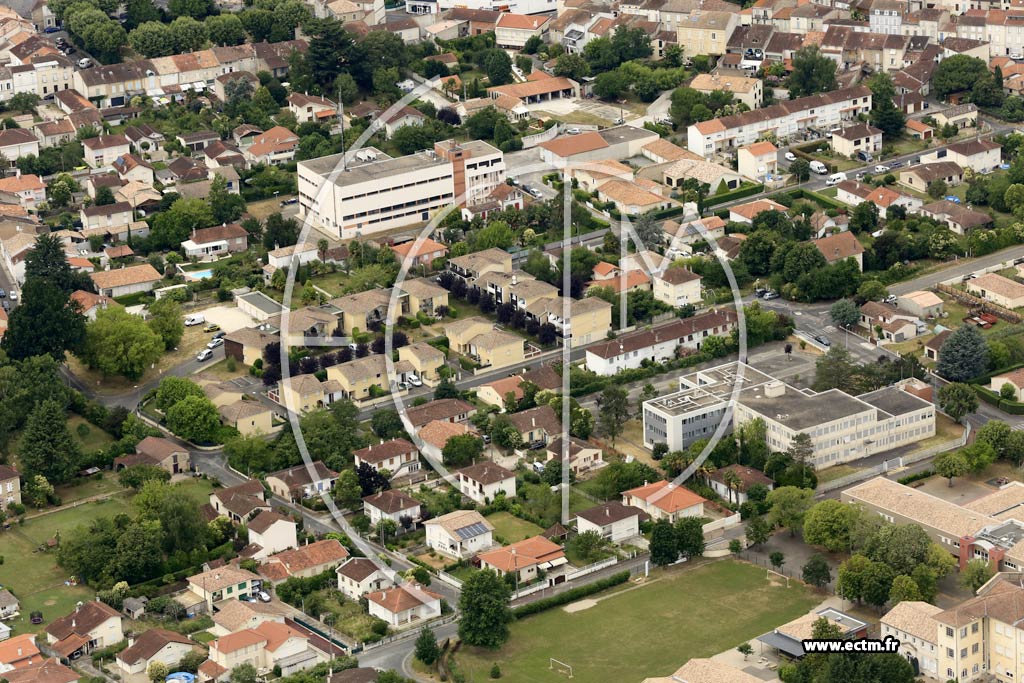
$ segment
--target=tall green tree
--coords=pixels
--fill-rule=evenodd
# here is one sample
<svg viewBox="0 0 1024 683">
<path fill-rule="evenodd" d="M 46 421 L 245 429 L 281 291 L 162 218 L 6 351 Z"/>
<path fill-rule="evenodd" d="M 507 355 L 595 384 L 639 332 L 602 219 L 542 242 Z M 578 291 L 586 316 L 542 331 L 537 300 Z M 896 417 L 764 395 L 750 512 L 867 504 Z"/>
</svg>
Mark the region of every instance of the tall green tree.
<svg viewBox="0 0 1024 683">
<path fill-rule="evenodd" d="M 789 529 L 792 535 L 802 528 L 805 515 L 813 503 L 813 490 L 792 486 L 784 486 L 775 489 L 768 494 L 767 501 L 770 506 L 769 518 L 775 526 L 783 527 Z"/>
<path fill-rule="evenodd" d="M 969 380 L 984 373 L 987 369 L 988 361 L 988 348 L 983 337 L 978 329 L 971 325 L 961 325 L 945 340 L 940 349 L 937 371 L 943 377 L 953 382 L 961 382 Z"/>
<path fill-rule="evenodd" d="M 79 447 L 67 428 L 67 416 L 64 405 L 52 399 L 37 404 L 30 414 L 20 441 L 19 460 L 25 478 L 40 475 L 53 484 L 60 484 L 68 481 L 78 468 L 80 457 Z"/>
<path fill-rule="evenodd" d="M 439 658 L 441 653 L 436 636 L 433 631 L 429 626 L 424 626 L 421 630 L 414 647 L 414 656 L 425 665 L 432 666 Z"/>
<path fill-rule="evenodd" d="M 107 376 L 120 375 L 132 381 L 141 378 L 145 371 L 160 358 L 165 348 L 164 340 L 139 317 L 128 313 L 123 308 L 108 308 L 98 312 L 96 319 L 87 326 L 82 359 L 89 367 L 98 370 Z"/>
<path fill-rule="evenodd" d="M 11 311 L 7 330 L 0 345 L 12 359 L 22 359 L 41 354 L 48 355 L 59 361 L 64 361 L 66 351 L 77 352 L 83 347 L 86 336 L 86 319 L 77 309 L 69 304 L 68 294 L 52 281 L 39 277 L 29 277 L 23 287 L 21 304 Z"/>
<path fill-rule="evenodd" d="M 836 62 L 830 58 L 821 53 L 817 45 L 812 45 L 799 49 L 792 57 L 793 70 L 789 78 L 788 85 L 791 98 L 800 97 L 835 90 L 837 86 L 836 77 Z"/>
<path fill-rule="evenodd" d="M 937 97 L 943 99 L 953 93 L 970 90 L 976 82 L 990 77 L 986 61 L 966 55 L 955 55 L 940 62 L 932 75 L 932 87 Z"/>
<path fill-rule="evenodd" d="M 672 564 L 678 560 L 679 554 L 675 532 L 669 520 L 661 519 L 655 523 L 651 533 L 649 547 L 651 562 L 657 566 L 662 566 Z"/>
<path fill-rule="evenodd" d="M 966 458 L 958 451 L 948 451 L 937 455 L 933 461 L 933 468 L 938 475 L 948 479 L 948 487 L 952 487 L 954 478 L 965 475 L 969 469 Z"/>
<path fill-rule="evenodd" d="M 459 608 L 462 614 L 459 623 L 459 637 L 465 643 L 472 646 L 496 649 L 505 643 L 510 635 L 508 625 L 514 618 L 509 605 L 511 590 L 503 578 L 493 571 L 486 569 L 474 573 L 463 584 L 459 602 Z"/>
<path fill-rule="evenodd" d="M 963 383 L 952 383 L 941 388 L 938 397 L 938 403 L 941 409 L 955 420 L 959 421 L 967 415 L 976 411 L 979 405 L 978 398 L 971 385 Z"/>
<path fill-rule="evenodd" d="M 849 299 L 839 299 L 830 308 L 830 317 L 832 321 L 836 326 L 846 328 L 851 328 L 858 323 L 860 316 L 859 310 L 855 303 Z"/>
<path fill-rule="evenodd" d="M 184 333 L 184 322 L 180 304 L 172 298 L 168 296 L 155 301 L 147 306 L 150 316 L 147 324 L 162 339 L 165 350 L 171 350 L 177 347 Z"/>
<path fill-rule="evenodd" d="M 613 447 L 617 436 L 622 433 L 625 424 L 629 417 L 629 402 L 628 392 L 622 387 L 615 385 L 610 385 L 601 393 L 600 400 L 599 420 L 603 434 L 611 438 Z"/>
<path fill-rule="evenodd" d="M 216 406 L 204 396 L 188 396 L 167 410 L 165 420 L 168 428 L 175 434 L 188 441 L 201 444 L 214 442 L 221 426 Z"/>
<path fill-rule="evenodd" d="M 802 578 L 804 582 L 817 588 L 821 588 L 827 585 L 832 579 L 830 567 L 825 559 L 822 555 L 816 553 L 809 558 L 802 568 Z"/>
</svg>

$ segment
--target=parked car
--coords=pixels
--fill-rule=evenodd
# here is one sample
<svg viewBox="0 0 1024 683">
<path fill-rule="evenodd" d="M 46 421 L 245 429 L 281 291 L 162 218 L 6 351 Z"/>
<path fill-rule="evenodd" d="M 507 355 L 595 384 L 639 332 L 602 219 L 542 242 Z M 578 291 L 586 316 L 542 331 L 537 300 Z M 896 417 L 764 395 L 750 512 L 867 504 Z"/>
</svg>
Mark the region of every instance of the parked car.
<svg viewBox="0 0 1024 683">
<path fill-rule="evenodd" d="M 76 53 L 77 49 L 72 45 L 68 45 L 62 48 L 62 52 L 65 56 L 69 56 Z"/>
<path fill-rule="evenodd" d="M 251 595 L 242 594 L 238 596 L 238 600 L 245 602 L 255 602 L 256 598 Z"/>
<path fill-rule="evenodd" d="M 223 338 L 213 338 L 207 345 L 207 349 L 214 349 L 223 346 L 224 342 Z"/>
<path fill-rule="evenodd" d="M 900 161 L 895 161 L 890 164 L 889 167 L 890 170 L 895 169 L 902 167 L 906 165 L 906 162 Z"/>
<path fill-rule="evenodd" d="M 258 591 L 257 595 L 260 601 L 265 602 L 271 602 L 271 596 L 267 592 L 263 591 Z"/>
<path fill-rule="evenodd" d="M 891 294 L 884 298 L 883 302 L 887 304 L 895 304 L 899 298 L 895 295 Z"/>
<path fill-rule="evenodd" d="M 793 152 L 789 151 L 785 152 L 784 157 L 787 161 L 792 162 L 796 161 L 797 157 L 796 156 Z"/>
<path fill-rule="evenodd" d="M 17 301 L 19 297 L 19 293 L 15 290 L 11 290 L 9 293 L 9 297 L 11 301 Z"/>
<path fill-rule="evenodd" d="M 205 318 L 203 314 L 192 314 L 185 317 L 184 324 L 187 327 L 193 326 L 205 323 Z"/>
<path fill-rule="evenodd" d="M 219 325 L 211 322 L 204 327 L 203 331 L 207 333 L 215 332 L 221 329 Z"/>
<path fill-rule="evenodd" d="M 213 354 L 212 350 L 208 349 L 203 349 L 196 355 L 196 360 L 201 362 L 207 360 L 211 358 Z"/>
<path fill-rule="evenodd" d="M 756 297 L 760 298 L 764 296 L 769 290 L 763 287 L 756 287 L 754 291 Z"/>
<path fill-rule="evenodd" d="M 814 340 L 823 346 L 830 347 L 831 343 L 829 339 L 823 335 L 818 335 L 814 337 Z"/>
<path fill-rule="evenodd" d="M 2 288 L 0 288 L 0 298 L 6 298 L 7 294 L 5 290 Z"/>
<path fill-rule="evenodd" d="M 90 68 L 93 64 L 91 58 L 83 58 L 78 61 L 78 66 L 82 69 L 86 69 Z"/>
<path fill-rule="evenodd" d="M 49 26 L 44 29 L 44 33 L 55 33 L 64 29 L 56 26 Z M 64 39 L 58 38 L 58 41 Z"/>
<path fill-rule="evenodd" d="M 869 163 L 873 161 L 873 156 L 869 153 L 863 150 L 857 152 L 857 158 L 861 161 L 866 162 L 864 163 Z"/>
<path fill-rule="evenodd" d="M 399 382 L 397 386 L 400 391 L 407 391 L 409 388 L 409 384 L 406 382 Z"/>
<path fill-rule="evenodd" d="M 885 165 L 879 164 L 874 167 L 874 172 L 881 174 L 888 173 L 889 167 Z"/>
<path fill-rule="evenodd" d="M 621 117 L 617 117 L 614 121 L 614 125 L 621 125 L 625 123 L 625 119 Z"/>
<path fill-rule="evenodd" d="M 289 205 L 298 204 L 298 198 L 294 198 L 289 198 L 281 201 L 280 206 L 284 207 Z"/>
<path fill-rule="evenodd" d="M 566 134 L 571 135 L 577 135 L 581 133 L 581 129 L 577 127 L 572 127 L 565 130 Z"/>
<path fill-rule="evenodd" d="M 407 376 L 407 380 L 410 385 L 414 387 L 421 387 L 423 384 L 422 380 L 414 373 Z"/>
<path fill-rule="evenodd" d="M 779 293 L 773 290 L 770 290 L 764 294 L 763 299 L 768 300 L 775 299 L 780 297 Z"/>
<path fill-rule="evenodd" d="M 221 340 L 225 337 L 226 333 L 223 331 L 218 331 L 213 335 L 212 339 L 217 340 Z"/>
</svg>

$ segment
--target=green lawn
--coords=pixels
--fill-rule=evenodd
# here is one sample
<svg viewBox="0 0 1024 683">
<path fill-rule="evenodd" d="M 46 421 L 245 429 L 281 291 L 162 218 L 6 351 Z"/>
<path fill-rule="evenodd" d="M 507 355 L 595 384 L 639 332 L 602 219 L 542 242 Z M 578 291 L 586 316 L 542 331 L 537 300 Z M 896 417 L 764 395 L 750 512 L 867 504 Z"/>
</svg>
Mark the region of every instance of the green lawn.
<svg viewBox="0 0 1024 683">
<path fill-rule="evenodd" d="M 75 440 L 85 452 L 93 451 L 107 446 L 114 441 L 112 436 L 98 427 L 90 423 L 82 417 L 73 413 L 68 419 L 67 424 L 69 430 Z M 79 429 L 82 429 L 84 435 L 79 433 Z"/>
<path fill-rule="evenodd" d="M 55 491 L 65 505 L 76 501 L 106 494 L 124 492 L 116 476 L 108 472 L 83 478 L 76 478 L 67 484 L 55 487 Z"/>
<path fill-rule="evenodd" d="M 490 515 L 486 518 L 495 528 L 494 535 L 501 538 L 505 543 L 514 543 L 538 535 L 543 532 L 542 528 L 532 523 L 514 516 L 507 512 L 498 512 Z"/>
<path fill-rule="evenodd" d="M 85 586 L 68 586 L 64 583 L 70 578 L 56 563 L 57 550 L 40 551 L 39 547 L 58 534 L 66 538 L 81 526 L 87 526 L 100 517 L 112 517 L 121 513 L 133 514 L 129 492 L 116 485 L 116 478 L 109 476 L 102 479 L 92 478 L 77 487 L 59 490 L 62 494 L 66 491 L 75 492 L 71 500 L 84 498 L 111 490 L 118 492 L 109 498 L 64 509 L 27 520 L 23 525 L 13 524 L 10 531 L 0 533 L 0 554 L 5 558 L 0 567 L 0 585 L 11 589 L 21 602 L 21 617 L 9 623 L 17 632 L 39 632 L 49 622 L 70 612 L 77 601 L 95 598 L 95 590 Z M 194 479 L 175 485 L 198 506 L 207 501 L 212 485 L 208 480 Z M 42 610 L 45 622 L 34 627 L 28 622 L 29 612 Z"/>
<path fill-rule="evenodd" d="M 499 663 L 506 683 L 565 680 L 548 669 L 552 657 L 573 666 L 574 683 L 605 683 L 609 681 L 637 681 L 649 676 L 667 676 L 692 657 L 707 657 L 735 647 L 807 612 L 821 600 L 807 588 L 793 581 L 792 587 L 768 584 L 764 570 L 728 559 L 689 571 L 653 575 L 661 579 L 643 587 L 614 594 L 590 608 L 570 614 L 560 607 L 512 624 L 510 642 L 496 652 L 463 647 L 456 660 L 468 680 L 485 681 L 493 663 Z"/>
</svg>

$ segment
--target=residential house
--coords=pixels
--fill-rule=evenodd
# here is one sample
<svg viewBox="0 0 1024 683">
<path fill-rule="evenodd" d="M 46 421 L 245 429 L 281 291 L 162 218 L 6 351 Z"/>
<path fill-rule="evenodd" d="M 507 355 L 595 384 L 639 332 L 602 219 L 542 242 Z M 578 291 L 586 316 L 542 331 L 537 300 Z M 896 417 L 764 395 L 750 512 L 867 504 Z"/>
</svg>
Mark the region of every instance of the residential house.
<svg viewBox="0 0 1024 683">
<path fill-rule="evenodd" d="M 457 510 L 425 521 L 426 543 L 428 547 L 444 555 L 460 559 L 471 557 L 493 546 L 493 527 L 477 510 Z"/>
<path fill-rule="evenodd" d="M 639 508 L 655 521 L 663 519 L 673 523 L 684 517 L 700 517 L 704 515 L 703 508 L 705 499 L 684 487 L 663 480 L 624 491 L 622 495 L 623 505 Z"/>
<path fill-rule="evenodd" d="M 389 375 L 387 363 L 382 355 L 372 355 L 328 368 L 328 379 L 337 383 L 341 396 L 357 402 L 373 399 L 389 390 L 398 390 L 398 383 L 404 381 L 407 376 L 412 373 L 412 366 L 400 360 L 393 365 L 394 375 Z"/>
<path fill-rule="evenodd" d="M 304 464 L 266 475 L 266 482 L 272 493 L 286 500 L 294 502 L 331 491 L 338 474 L 328 468 L 319 460 L 308 465 Z"/>
<path fill-rule="evenodd" d="M 76 671 L 62 664 L 55 658 L 50 658 L 38 663 L 16 669 L 5 673 L 4 678 L 10 683 L 78 683 L 81 679 L 81 675 Z"/>
<path fill-rule="evenodd" d="M 402 522 L 404 518 L 410 519 L 413 527 L 421 516 L 421 505 L 419 501 L 400 490 L 388 489 L 363 498 L 364 506 L 364 511 L 373 526 L 386 519 L 393 521 L 400 528 L 406 528 Z"/>
<path fill-rule="evenodd" d="M 19 472 L 9 465 L 0 464 L 0 507 L 6 508 L 11 505 L 21 505 L 20 475 Z"/>
<path fill-rule="evenodd" d="M 943 224 L 956 234 L 965 235 L 976 229 L 990 226 L 993 222 L 992 216 L 988 214 L 948 200 L 942 199 L 922 206 L 919 211 L 921 215 L 931 218 Z"/>
<path fill-rule="evenodd" d="M 510 12 L 501 12 L 495 25 L 495 41 L 497 48 L 521 50 L 530 39 L 535 36 L 542 39 L 547 35 L 550 16 L 540 15 L 515 14 Z"/>
<path fill-rule="evenodd" d="M 952 332 L 952 330 L 946 329 L 939 332 L 925 343 L 924 348 L 924 354 L 926 358 L 934 362 L 938 362 L 941 347 Z"/>
<path fill-rule="evenodd" d="M 570 437 L 568 447 L 569 468 L 574 474 L 579 475 L 590 470 L 604 465 L 603 452 L 600 447 L 591 444 L 575 437 Z M 546 447 L 546 463 L 554 459 L 563 460 L 564 456 L 563 449 L 563 436 L 550 441 Z"/>
<path fill-rule="evenodd" d="M 0 590 L 0 620 L 11 618 L 19 613 L 20 605 L 18 600 L 7 588 Z M 4 661 L 5 657 L 0 651 L 0 665 L 5 664 L 9 664 L 9 662 Z"/>
<path fill-rule="evenodd" d="M 7 168 L 16 168 L 17 159 L 31 155 L 38 156 L 40 148 L 39 141 L 33 133 L 27 130 L 18 128 L 9 128 L 0 130 L 0 158 L 6 160 Z"/>
<path fill-rule="evenodd" d="M 965 283 L 968 291 L 1001 306 L 1011 309 L 1024 306 L 1024 285 L 996 273 L 986 273 L 976 278 L 970 279 Z"/>
<path fill-rule="evenodd" d="M 403 584 L 395 587 L 369 593 L 366 595 L 370 615 L 384 620 L 391 627 L 402 628 L 410 626 L 415 623 L 431 619 L 441 615 L 440 596 L 416 584 Z"/>
<path fill-rule="evenodd" d="M 761 213 L 767 211 L 779 211 L 783 212 L 787 211 L 786 207 L 769 199 L 759 199 L 754 201 L 730 207 L 729 212 L 729 222 L 734 222 L 752 224 L 754 218 Z"/>
<path fill-rule="evenodd" d="M 214 627 L 210 629 L 211 633 L 217 636 L 222 636 L 248 629 L 252 629 L 268 621 L 284 624 L 290 608 L 280 603 L 264 603 L 258 600 L 240 600 L 222 601 L 218 606 L 218 610 L 212 616 Z"/>
<path fill-rule="evenodd" d="M 606 339 L 611 328 L 611 312 L 612 304 L 598 297 L 585 297 L 581 299 L 568 299 L 561 297 L 543 298 L 526 308 L 527 316 L 534 319 L 541 325 L 549 323 L 555 327 L 556 337 L 561 340 L 568 336 L 570 347 L 575 348 L 589 344 L 602 339 Z M 627 282 L 633 282 L 632 273 Z"/>
<path fill-rule="evenodd" d="M 299 137 L 287 129 L 280 126 L 276 126 L 256 136 L 251 145 L 243 150 L 243 154 L 247 162 L 252 165 L 261 164 L 280 164 L 294 159 L 299 142 Z"/>
<path fill-rule="evenodd" d="M 312 578 L 332 569 L 349 557 L 349 551 L 336 539 L 330 538 L 309 543 L 271 555 L 259 567 L 258 571 L 263 578 L 276 586 L 290 578 Z"/>
<path fill-rule="evenodd" d="M 262 583 L 259 576 L 242 568 L 229 565 L 225 565 L 205 571 L 187 578 L 188 586 L 188 592 L 195 594 L 190 599 L 198 598 L 199 602 L 205 603 L 207 611 L 212 613 L 214 604 L 226 600 L 234 600 L 242 596 L 249 596 L 258 591 Z"/>
<path fill-rule="evenodd" d="M 429 402 L 420 406 L 414 406 L 407 409 L 406 415 L 414 428 L 418 429 L 431 422 L 437 421 L 453 423 L 465 423 L 476 413 L 476 408 L 471 404 L 460 399 L 442 399 Z"/>
<path fill-rule="evenodd" d="M 288 109 L 295 116 L 298 123 L 319 123 L 338 118 L 338 105 L 331 100 L 318 96 L 311 96 L 307 94 L 293 92 L 287 97 Z"/>
<path fill-rule="evenodd" d="M 690 14 L 687 20 L 680 22 L 677 27 L 677 42 L 683 48 L 685 57 L 690 58 L 699 55 L 722 55 L 726 53 L 726 46 L 730 35 L 739 22 L 739 16 L 736 12 L 713 11 L 702 11 Z"/>
<path fill-rule="evenodd" d="M 218 407 L 218 412 L 223 423 L 238 430 L 242 436 L 264 435 L 269 434 L 273 431 L 273 411 L 267 406 L 258 400 L 247 400 L 241 398 L 230 403 Z"/>
<path fill-rule="evenodd" d="M 759 470 L 737 464 L 733 464 L 718 469 L 708 475 L 708 480 L 712 489 L 724 499 L 731 502 L 735 500 L 735 504 L 740 505 L 748 501 L 748 492 L 752 486 L 760 485 L 771 491 L 774 487 L 774 481 Z"/>
<path fill-rule="evenodd" d="M 177 142 L 189 151 L 194 153 L 203 151 L 206 147 L 215 142 L 220 140 L 220 136 L 217 132 L 209 130 L 204 130 L 180 134 L 176 136 Z"/>
<path fill-rule="evenodd" d="M 977 127 L 978 109 L 974 103 L 966 103 L 947 108 L 931 115 L 937 126 L 941 127 L 952 124 L 961 130 L 971 127 Z"/>
<path fill-rule="evenodd" d="M 545 445 L 562 434 L 562 425 L 553 408 L 548 405 L 541 405 L 521 412 L 510 414 L 509 419 L 518 432 L 523 444 L 530 447 L 536 447 Z"/>
<path fill-rule="evenodd" d="M 856 262 L 859 270 L 863 270 L 863 247 L 857 238 L 852 232 L 847 231 L 826 236 L 813 242 L 827 262 L 833 264 L 851 258 Z"/>
<path fill-rule="evenodd" d="M 343 396 L 342 384 L 336 379 L 321 380 L 313 374 L 302 374 L 280 380 L 275 388 L 268 391 L 268 397 L 291 412 L 304 413 L 320 409 L 329 405 L 335 400 Z"/>
<path fill-rule="evenodd" d="M 375 562 L 366 558 L 354 557 L 347 560 L 336 568 L 338 580 L 337 588 L 349 599 L 357 601 L 370 592 L 381 591 L 391 583 L 383 571 L 379 568 Z"/>
<path fill-rule="evenodd" d="M 479 504 L 486 505 L 494 501 L 499 494 L 504 494 L 506 498 L 514 498 L 516 494 L 516 484 L 515 473 L 508 470 L 491 461 L 485 461 L 456 470 L 454 473 L 459 491 Z"/>
<path fill-rule="evenodd" d="M 410 364 L 420 379 L 428 386 L 432 386 L 440 381 L 439 369 L 445 365 L 445 353 L 425 342 L 414 342 L 398 349 L 399 359 Z"/>
<path fill-rule="evenodd" d="M 278 341 L 278 337 L 258 328 L 248 327 L 228 333 L 225 337 L 225 355 L 233 358 L 238 362 L 251 367 L 257 360 L 262 358 L 263 351 L 268 344 Z M 243 306 L 239 304 L 239 310 L 244 310 Z M 290 403 L 290 405 L 301 405 L 298 403 Z M 241 303 L 241 297 L 235 301 Z"/>
<path fill-rule="evenodd" d="M 524 339 L 520 336 L 497 328 L 488 320 L 478 317 L 455 321 L 445 326 L 452 351 L 473 359 L 482 367 L 496 369 L 520 364 L 525 361 Z"/>
<path fill-rule="evenodd" d="M 95 600 L 78 604 L 72 612 L 51 622 L 45 629 L 47 645 L 61 658 L 65 660 L 75 658 L 80 654 L 85 654 L 114 645 L 124 640 L 124 635 L 120 613 L 104 603 Z"/>
<path fill-rule="evenodd" d="M 943 162 L 924 163 L 899 172 L 899 182 L 920 192 L 926 192 L 931 182 L 942 181 L 949 187 L 959 185 L 963 180 L 963 168 L 953 161 L 941 161 Z"/>
<path fill-rule="evenodd" d="M 920 160 L 924 163 L 931 163 L 941 161 L 952 161 L 964 169 L 970 168 L 977 173 L 986 174 L 998 169 L 1002 161 L 1002 147 L 997 143 L 991 140 L 980 139 L 976 139 L 953 143 L 944 148 L 929 154 L 923 154 Z"/>
<path fill-rule="evenodd" d="M 112 166 L 118 158 L 131 153 L 130 141 L 123 135 L 103 135 L 88 139 L 82 141 L 86 164 L 95 169 Z"/>
<path fill-rule="evenodd" d="M 236 223 L 193 230 L 189 239 L 181 243 L 187 258 L 195 257 L 201 260 L 218 258 L 223 255 L 246 251 L 248 247 L 248 232 Z"/>
<path fill-rule="evenodd" d="M 639 524 L 642 519 L 647 519 L 646 514 L 638 508 L 624 505 L 616 501 L 611 501 L 577 513 L 576 518 L 576 525 L 577 533 L 593 532 L 598 534 L 604 539 L 616 543 L 635 538 L 640 536 Z"/>
<path fill-rule="evenodd" d="M 625 334 L 615 339 L 589 346 L 586 350 L 586 368 L 602 376 L 614 375 L 621 370 L 638 368 L 646 360 L 653 362 L 662 362 L 700 349 L 704 339 L 710 336 L 725 336 L 736 328 L 737 321 L 735 313 L 727 309 L 710 311 L 655 327 Z"/>
<path fill-rule="evenodd" d="M 295 521 L 276 512 L 270 511 L 261 511 L 247 523 L 249 545 L 254 551 L 245 555 L 256 560 L 263 560 L 273 554 L 297 547 L 297 525 Z"/>
<path fill-rule="evenodd" d="M 1020 370 L 1016 370 L 1004 373 L 993 376 L 990 380 L 990 390 L 999 395 L 1003 387 L 1008 385 L 1014 389 L 1013 400 L 1018 401 L 1024 400 L 1024 371 Z"/>
<path fill-rule="evenodd" d="M 477 388 L 477 398 L 484 403 L 497 407 L 503 413 L 506 409 L 507 398 L 510 396 L 515 403 L 524 397 L 523 383 L 529 382 L 536 385 L 538 389 L 559 390 L 562 385 L 562 380 L 558 373 L 550 366 L 541 367 L 492 381 Z"/>
<path fill-rule="evenodd" d="M 251 665 L 261 672 L 268 672 L 277 667 L 285 677 L 314 666 L 325 658 L 309 647 L 309 637 L 288 625 L 266 620 L 257 627 L 222 636 L 209 643 L 209 659 L 203 664 L 212 663 L 216 665 L 214 678 L 243 664 Z M 202 665 L 199 673 L 205 674 Z"/>
<path fill-rule="evenodd" d="M 19 174 L 12 177 L 0 178 L 0 199 L 9 197 L 28 211 L 35 211 L 38 205 L 46 201 L 46 186 L 36 174 Z"/>
<path fill-rule="evenodd" d="M 271 506 L 266 501 L 266 494 L 263 485 L 257 480 L 253 479 L 232 487 L 216 489 L 210 494 L 210 503 L 214 516 L 225 516 L 235 523 L 244 523 L 261 511 L 271 511 Z"/>
<path fill-rule="evenodd" d="M 194 643 L 188 636 L 161 628 L 154 628 L 142 632 L 138 637 L 131 640 L 129 646 L 116 655 L 116 664 L 123 677 L 146 673 L 151 662 L 158 662 L 168 665 L 176 663 L 193 651 Z"/>
<path fill-rule="evenodd" d="M 268 252 L 267 257 L 268 261 L 264 269 L 264 277 L 267 284 L 275 271 L 282 268 L 289 268 L 295 265 L 301 266 L 319 259 L 317 246 L 312 243 L 304 243 L 274 249 Z"/>
<path fill-rule="evenodd" d="M 447 270 L 470 284 L 478 278 L 488 273 L 497 272 L 512 273 L 512 257 L 510 253 L 498 248 L 490 248 L 485 250 L 448 259 Z"/>
<path fill-rule="evenodd" d="M 80 210 L 80 217 L 84 228 L 111 228 L 131 224 L 134 219 L 133 207 L 128 202 L 117 202 L 109 205 L 95 205 L 84 207 Z"/>
<path fill-rule="evenodd" d="M 359 467 L 364 463 L 378 471 L 386 470 L 393 477 L 401 476 L 420 470 L 419 453 L 415 445 L 402 438 L 397 438 L 378 444 L 372 444 L 353 453 L 355 468 Z"/>
<path fill-rule="evenodd" d="M 162 275 L 153 268 L 149 263 L 132 266 L 124 267 L 113 270 L 90 273 L 91 278 L 100 295 L 115 298 L 135 293 L 152 291 L 155 285 L 162 280 Z"/>
<path fill-rule="evenodd" d="M 134 154 L 143 154 L 150 152 L 157 151 L 161 149 L 165 141 L 164 135 L 149 125 L 140 123 L 128 126 L 124 130 L 123 134 L 128 140 Z"/>
<path fill-rule="evenodd" d="M 114 465 L 115 471 L 136 465 L 148 465 L 160 468 L 173 475 L 191 471 L 190 455 L 188 449 L 164 438 L 149 436 L 138 443 L 135 447 L 136 453 L 115 458 Z"/>
<path fill-rule="evenodd" d="M 686 268 L 672 267 L 659 274 L 655 274 L 652 279 L 654 299 L 675 307 L 681 307 L 687 305 L 697 305 L 701 300 L 701 277 Z"/>
<path fill-rule="evenodd" d="M 753 179 L 763 179 L 769 176 L 774 177 L 778 175 L 778 148 L 772 143 L 768 141 L 763 141 L 741 147 L 737 150 L 738 170 L 741 175 Z"/>
<path fill-rule="evenodd" d="M 865 201 L 875 204 L 878 208 L 880 217 L 885 218 L 890 207 L 895 206 L 902 206 L 910 213 L 920 208 L 922 201 L 916 197 L 902 193 L 885 186 L 877 187 L 865 184 L 855 180 L 845 180 L 836 185 L 837 193 L 837 200 L 854 207 Z"/>
<path fill-rule="evenodd" d="M 126 184 L 139 183 L 152 192 L 158 202 L 160 194 L 152 189 L 155 179 L 154 168 L 150 163 L 132 154 L 125 154 L 115 158 L 111 165 L 122 181 Z"/>
<path fill-rule="evenodd" d="M 482 569 L 491 569 L 501 575 L 514 574 L 517 583 L 529 583 L 539 578 L 541 572 L 551 571 L 568 563 L 563 547 L 542 536 L 535 536 L 508 545 L 483 552 L 477 556 Z"/>
<path fill-rule="evenodd" d="M 426 237 L 389 247 L 400 263 L 408 263 L 410 269 L 417 266 L 421 266 L 429 270 L 435 260 L 446 256 L 449 250 L 442 244 Z"/>
<path fill-rule="evenodd" d="M 27 633 L 11 637 L 0 643 L 0 668 L 4 669 L 6 673 L 39 664 L 46 660 L 36 644 L 36 633 Z M 6 613 L 5 620 L 12 613 Z"/>
<path fill-rule="evenodd" d="M 761 80 L 757 78 L 750 78 L 738 75 L 714 74 L 698 74 L 692 81 L 689 87 L 704 94 L 709 94 L 716 91 L 722 91 L 731 94 L 735 100 L 744 104 L 751 110 L 760 108 L 763 102 L 763 85 Z"/>
<path fill-rule="evenodd" d="M 868 124 L 861 123 L 843 128 L 832 132 L 831 141 L 833 151 L 837 154 L 853 159 L 860 159 L 864 161 L 871 161 L 875 154 L 880 153 L 882 148 L 882 131 Z"/>
<path fill-rule="evenodd" d="M 787 138 L 801 133 L 808 128 L 828 130 L 845 121 L 853 121 L 859 114 L 871 112 L 871 92 L 866 86 L 857 85 L 819 94 L 795 99 L 756 110 L 696 123 L 687 128 L 687 148 L 705 158 L 756 142 L 765 134 L 771 133 L 780 138 Z"/>
</svg>

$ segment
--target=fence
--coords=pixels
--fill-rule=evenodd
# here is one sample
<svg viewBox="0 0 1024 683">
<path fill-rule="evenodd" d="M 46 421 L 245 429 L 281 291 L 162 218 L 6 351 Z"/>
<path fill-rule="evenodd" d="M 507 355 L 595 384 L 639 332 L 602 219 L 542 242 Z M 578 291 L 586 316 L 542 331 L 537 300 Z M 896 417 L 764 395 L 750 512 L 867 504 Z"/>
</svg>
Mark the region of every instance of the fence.
<svg viewBox="0 0 1024 683">
<path fill-rule="evenodd" d="M 973 308 L 980 308 L 982 311 L 990 313 L 1011 323 L 1017 324 L 1024 320 L 1021 316 L 1011 310 L 943 283 L 939 283 L 935 285 L 935 289 L 948 295 L 955 299 L 959 302 Z"/>
<path fill-rule="evenodd" d="M 528 136 L 522 137 L 523 149 L 530 149 L 537 146 L 542 143 L 552 140 L 558 135 L 560 126 L 556 125 L 543 132 Z"/>
<path fill-rule="evenodd" d="M 437 578 L 457 589 L 461 589 L 463 582 L 459 579 L 439 569 L 436 574 Z"/>
<path fill-rule="evenodd" d="M 737 526 L 741 520 L 741 515 L 737 512 L 736 514 L 716 520 L 708 523 L 703 526 L 703 533 L 705 537 L 716 532 L 722 532 L 727 529 Z"/>
<path fill-rule="evenodd" d="M 409 628 L 399 633 L 386 637 L 374 643 L 367 643 L 362 647 L 363 652 L 375 649 L 387 644 L 418 637 L 420 633 L 421 628 Z M 458 618 L 458 612 L 432 620 L 423 620 L 420 626 L 429 626 L 433 629 L 452 622 Z"/>
<path fill-rule="evenodd" d="M 581 568 L 571 573 L 566 575 L 566 581 L 572 581 L 583 576 L 587 575 L 608 567 L 616 565 L 618 562 L 618 557 L 612 557 L 601 561 L 596 562 Z"/>
</svg>

